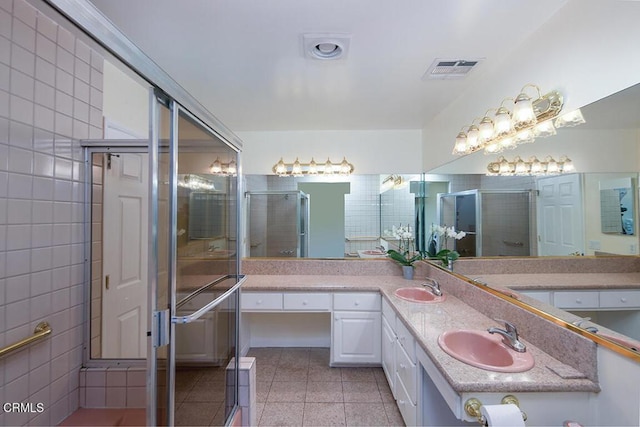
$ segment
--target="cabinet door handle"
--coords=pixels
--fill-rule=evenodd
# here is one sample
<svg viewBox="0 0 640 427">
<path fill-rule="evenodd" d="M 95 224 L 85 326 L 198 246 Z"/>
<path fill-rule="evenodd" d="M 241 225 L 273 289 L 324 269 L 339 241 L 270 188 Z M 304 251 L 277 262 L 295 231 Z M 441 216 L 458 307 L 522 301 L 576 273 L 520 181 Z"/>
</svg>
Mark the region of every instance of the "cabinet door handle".
<svg viewBox="0 0 640 427">
<path fill-rule="evenodd" d="M 303 305 L 307 305 L 308 304 L 306 300 L 302 302 Z"/>
<path fill-rule="evenodd" d="M 627 303 L 627 298 L 623 297 L 619 300 L 623 303 Z"/>
<path fill-rule="evenodd" d="M 258 300 L 256 303 L 259 305 L 262 304 L 262 300 Z"/>
<path fill-rule="evenodd" d="M 577 298 L 576 301 L 577 304 L 581 304 L 582 302 L 583 301 L 579 298 Z"/>
<path fill-rule="evenodd" d="M 407 367 L 403 364 L 401 362 L 399 366 L 401 369 L 405 369 Z"/>
<path fill-rule="evenodd" d="M 354 304 L 355 306 L 359 306 L 359 302 L 357 301 L 355 301 Z"/>
</svg>

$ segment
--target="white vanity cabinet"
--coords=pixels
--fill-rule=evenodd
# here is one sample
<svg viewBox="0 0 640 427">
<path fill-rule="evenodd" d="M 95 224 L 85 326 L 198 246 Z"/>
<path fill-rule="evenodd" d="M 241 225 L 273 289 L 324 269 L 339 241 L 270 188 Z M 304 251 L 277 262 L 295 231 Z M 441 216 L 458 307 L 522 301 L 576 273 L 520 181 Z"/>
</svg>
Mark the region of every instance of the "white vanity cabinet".
<svg viewBox="0 0 640 427">
<path fill-rule="evenodd" d="M 410 332 L 398 318 L 387 302 L 383 300 L 382 305 L 382 341 L 382 367 L 396 402 L 406 425 L 416 425 L 417 421 L 418 387 L 418 373 L 416 361 L 415 340 Z"/>
<path fill-rule="evenodd" d="M 343 364 L 380 365 L 382 360 L 382 330 L 381 307 L 381 294 L 372 292 L 368 293 L 333 293 L 333 312 L 331 341 L 331 366 L 337 366 Z"/>
<path fill-rule="evenodd" d="M 396 358 L 395 350 L 397 338 L 395 331 L 396 317 L 395 313 L 385 299 L 382 302 L 382 367 L 394 398 L 397 398 L 395 387 L 395 374 Z"/>
</svg>

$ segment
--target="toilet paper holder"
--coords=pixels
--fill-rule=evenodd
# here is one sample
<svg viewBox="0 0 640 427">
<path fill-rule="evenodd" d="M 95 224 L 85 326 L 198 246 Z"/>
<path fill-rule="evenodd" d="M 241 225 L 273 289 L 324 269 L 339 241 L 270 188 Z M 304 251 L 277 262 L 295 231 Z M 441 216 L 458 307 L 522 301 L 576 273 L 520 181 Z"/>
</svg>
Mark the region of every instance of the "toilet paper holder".
<svg viewBox="0 0 640 427">
<path fill-rule="evenodd" d="M 477 419 L 481 426 L 486 426 L 488 425 L 486 420 L 482 414 L 480 409 L 482 405 L 481 401 L 476 398 L 469 398 L 464 405 L 464 409 L 467 414 L 472 417 Z M 519 402 L 517 398 L 512 395 L 506 395 L 501 399 L 501 404 L 513 404 L 520 408 Z M 520 409 L 521 413 L 522 413 L 523 421 L 527 421 L 527 416 L 525 412 Z"/>
</svg>

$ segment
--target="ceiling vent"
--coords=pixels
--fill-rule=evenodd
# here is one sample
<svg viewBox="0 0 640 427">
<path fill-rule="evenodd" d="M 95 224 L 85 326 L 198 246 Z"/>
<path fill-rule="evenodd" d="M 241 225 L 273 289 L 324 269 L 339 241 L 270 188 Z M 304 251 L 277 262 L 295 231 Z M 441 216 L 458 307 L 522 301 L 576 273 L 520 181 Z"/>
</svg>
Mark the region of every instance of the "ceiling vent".
<svg viewBox="0 0 640 427">
<path fill-rule="evenodd" d="M 351 35 L 347 34 L 314 34 L 303 34 L 303 47 L 305 57 L 312 59 L 323 60 L 332 60 L 343 59 L 345 58 L 349 47 Z"/>
<path fill-rule="evenodd" d="M 460 79 L 465 77 L 470 72 L 478 66 L 482 59 L 458 60 L 454 60 L 436 59 L 431 65 L 423 76 L 421 80 L 438 79 Z"/>
</svg>

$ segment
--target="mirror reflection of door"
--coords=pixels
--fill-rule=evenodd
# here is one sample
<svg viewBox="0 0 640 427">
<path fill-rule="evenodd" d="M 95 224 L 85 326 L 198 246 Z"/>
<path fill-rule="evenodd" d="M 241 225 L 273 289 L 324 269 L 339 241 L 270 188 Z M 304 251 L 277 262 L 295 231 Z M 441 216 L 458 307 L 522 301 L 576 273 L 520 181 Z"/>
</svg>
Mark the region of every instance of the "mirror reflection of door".
<svg viewBox="0 0 640 427">
<path fill-rule="evenodd" d="M 579 173 L 541 178 L 537 180 L 538 200 L 538 248 L 540 256 L 582 254 L 584 253 L 583 217 L 581 182 Z"/>
<path fill-rule="evenodd" d="M 148 241 L 146 224 L 148 216 L 148 156 L 144 153 L 110 153 L 93 154 L 101 157 L 102 183 L 102 261 L 101 290 L 102 300 L 101 354 L 101 358 L 144 358 L 146 354 L 147 306 L 147 245 Z"/>
</svg>

